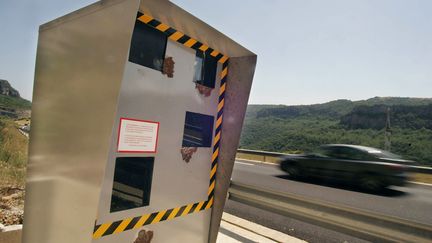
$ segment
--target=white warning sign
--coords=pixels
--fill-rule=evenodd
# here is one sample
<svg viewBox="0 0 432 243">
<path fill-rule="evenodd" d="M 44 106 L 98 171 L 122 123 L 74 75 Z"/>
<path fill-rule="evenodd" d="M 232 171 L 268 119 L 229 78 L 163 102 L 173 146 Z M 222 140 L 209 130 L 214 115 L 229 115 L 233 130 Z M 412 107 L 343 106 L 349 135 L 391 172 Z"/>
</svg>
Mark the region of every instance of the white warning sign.
<svg viewBox="0 0 432 243">
<path fill-rule="evenodd" d="M 118 135 L 118 152 L 131 153 L 155 153 L 157 149 L 158 132 L 159 126 L 159 122 L 150 121 L 133 119 L 127 118 L 121 118 L 120 121 Z"/>
</svg>

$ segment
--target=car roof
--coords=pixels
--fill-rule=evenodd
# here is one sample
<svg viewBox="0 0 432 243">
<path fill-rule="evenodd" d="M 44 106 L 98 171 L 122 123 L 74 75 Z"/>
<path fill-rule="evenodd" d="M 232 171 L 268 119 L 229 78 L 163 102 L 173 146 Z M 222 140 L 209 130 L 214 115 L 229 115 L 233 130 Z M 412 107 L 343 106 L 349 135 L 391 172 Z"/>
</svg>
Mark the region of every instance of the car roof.
<svg viewBox="0 0 432 243">
<path fill-rule="evenodd" d="M 359 145 L 341 144 L 327 144 L 320 147 L 343 147 L 352 148 L 358 150 L 359 150 L 370 153 L 378 153 L 382 151 L 383 150 L 371 147 L 363 146 Z"/>
</svg>

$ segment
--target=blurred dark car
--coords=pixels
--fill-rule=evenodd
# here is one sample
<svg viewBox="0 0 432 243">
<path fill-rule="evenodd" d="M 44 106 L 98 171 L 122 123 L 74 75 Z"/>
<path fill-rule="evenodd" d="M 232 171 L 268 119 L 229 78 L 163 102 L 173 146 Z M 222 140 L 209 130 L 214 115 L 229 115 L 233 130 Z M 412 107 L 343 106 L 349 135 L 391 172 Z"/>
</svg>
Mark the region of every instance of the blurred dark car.
<svg viewBox="0 0 432 243">
<path fill-rule="evenodd" d="M 369 147 L 356 145 L 336 144 L 322 145 L 319 152 L 310 154 L 294 155 L 290 155 L 282 157 L 280 163 L 280 168 L 287 173 L 293 178 L 301 178 L 314 177 L 340 181 L 345 182 L 359 186 L 366 190 L 376 191 L 392 185 L 401 186 L 406 184 L 408 178 L 407 173 L 407 165 L 413 164 L 413 161 L 405 160 L 400 156 L 387 151 Z"/>
</svg>

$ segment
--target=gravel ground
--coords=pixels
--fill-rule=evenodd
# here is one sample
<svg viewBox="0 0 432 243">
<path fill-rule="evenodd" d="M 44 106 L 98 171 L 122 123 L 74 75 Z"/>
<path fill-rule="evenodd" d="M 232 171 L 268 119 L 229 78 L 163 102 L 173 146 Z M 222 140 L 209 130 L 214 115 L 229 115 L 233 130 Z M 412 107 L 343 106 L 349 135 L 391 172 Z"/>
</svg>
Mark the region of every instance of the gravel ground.
<svg viewBox="0 0 432 243">
<path fill-rule="evenodd" d="M 6 225 L 23 224 L 24 200 L 25 191 L 23 187 L 11 186 L 0 186 L 0 224 Z"/>
</svg>

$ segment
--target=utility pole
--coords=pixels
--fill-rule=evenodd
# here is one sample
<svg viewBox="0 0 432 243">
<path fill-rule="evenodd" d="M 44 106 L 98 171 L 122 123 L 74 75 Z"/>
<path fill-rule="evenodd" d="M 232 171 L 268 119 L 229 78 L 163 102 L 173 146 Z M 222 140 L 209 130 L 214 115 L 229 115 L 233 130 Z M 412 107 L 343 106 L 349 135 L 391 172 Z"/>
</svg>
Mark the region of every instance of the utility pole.
<svg viewBox="0 0 432 243">
<path fill-rule="evenodd" d="M 390 109 L 388 106 L 386 114 L 385 136 L 385 140 L 384 149 L 388 151 L 392 150 L 391 149 L 391 134 L 390 117 Z"/>
</svg>

